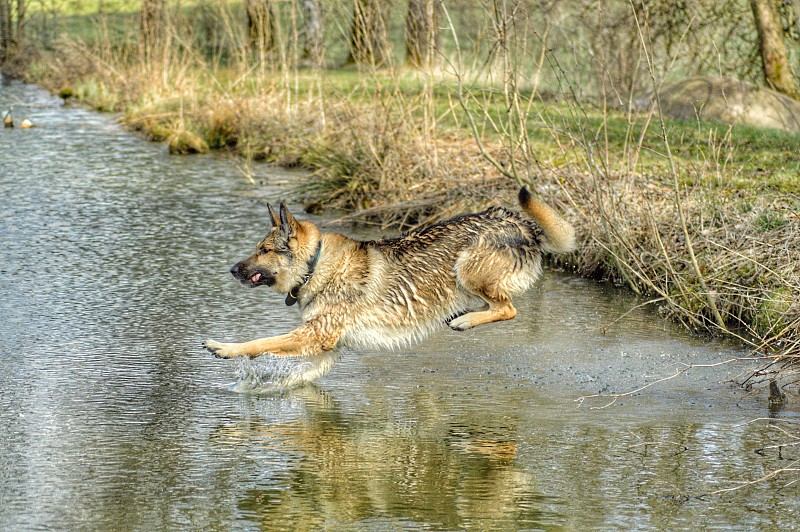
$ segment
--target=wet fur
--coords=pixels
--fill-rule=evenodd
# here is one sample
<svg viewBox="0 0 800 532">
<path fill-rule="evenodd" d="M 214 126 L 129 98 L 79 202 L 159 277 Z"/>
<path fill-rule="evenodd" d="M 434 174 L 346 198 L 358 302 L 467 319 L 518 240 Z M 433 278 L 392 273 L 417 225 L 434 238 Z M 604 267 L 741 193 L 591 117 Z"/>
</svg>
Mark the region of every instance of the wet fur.
<svg viewBox="0 0 800 532">
<path fill-rule="evenodd" d="M 444 323 L 459 332 L 482 324 L 515 318 L 516 311 L 511 302 L 511 295 L 527 290 L 541 276 L 542 252 L 568 252 L 575 248 L 574 229 L 546 204 L 534 200 L 526 186 L 518 194 L 524 214 L 500 207 L 465 215 L 390 239 L 358 241 L 337 233 L 322 233 L 312 222 L 296 220 L 282 204 L 278 214 L 270 208 L 272 227 L 269 234 L 258 244 L 255 254 L 235 265 L 230 272 L 243 283 L 250 286 L 267 285 L 278 293 L 287 294 L 287 304 L 297 303 L 302 311 L 303 325 L 284 335 L 241 343 L 224 343 L 208 340 L 203 346 L 219 358 L 268 354 L 283 356 L 314 356 L 341 346 L 378 347 L 390 348 L 421 339 Z"/>
</svg>

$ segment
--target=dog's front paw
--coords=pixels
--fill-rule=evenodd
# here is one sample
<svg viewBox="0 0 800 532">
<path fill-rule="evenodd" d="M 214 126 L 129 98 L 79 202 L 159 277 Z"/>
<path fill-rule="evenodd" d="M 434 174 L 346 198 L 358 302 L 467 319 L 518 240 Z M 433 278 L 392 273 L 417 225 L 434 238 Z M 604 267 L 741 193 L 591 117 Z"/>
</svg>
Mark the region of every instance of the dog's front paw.
<svg viewBox="0 0 800 532">
<path fill-rule="evenodd" d="M 236 356 L 237 354 L 234 348 L 236 344 L 222 343 L 212 340 L 208 340 L 203 343 L 203 347 L 214 355 L 215 357 L 225 359 Z"/>
</svg>

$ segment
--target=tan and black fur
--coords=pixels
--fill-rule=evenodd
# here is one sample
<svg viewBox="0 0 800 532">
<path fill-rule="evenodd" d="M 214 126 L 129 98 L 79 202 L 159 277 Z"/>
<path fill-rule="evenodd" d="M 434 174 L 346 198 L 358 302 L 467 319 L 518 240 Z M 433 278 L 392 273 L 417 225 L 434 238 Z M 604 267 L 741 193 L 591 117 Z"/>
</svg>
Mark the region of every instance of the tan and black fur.
<svg viewBox="0 0 800 532">
<path fill-rule="evenodd" d="M 542 252 L 562 253 L 576 249 L 573 227 L 548 206 L 532 197 L 526 186 L 519 192 L 519 200 L 525 215 L 499 206 L 479 213 L 463 215 L 396 238 L 367 241 L 358 241 L 337 233 L 323 233 L 312 222 L 296 220 L 282 203 L 278 215 L 270 208 L 272 227 L 268 235 L 258 244 L 255 254 L 235 265 L 230 272 L 241 282 L 252 287 L 265 285 L 286 296 L 286 305 L 298 304 L 305 323 L 288 334 L 241 343 L 224 343 L 208 340 L 203 346 L 219 358 L 269 354 L 281 356 L 312 356 L 342 346 L 390 347 L 422 338 L 444 322 L 459 332 L 486 323 L 515 318 L 516 312 L 510 297 L 528 289 L 541 276 Z"/>
</svg>

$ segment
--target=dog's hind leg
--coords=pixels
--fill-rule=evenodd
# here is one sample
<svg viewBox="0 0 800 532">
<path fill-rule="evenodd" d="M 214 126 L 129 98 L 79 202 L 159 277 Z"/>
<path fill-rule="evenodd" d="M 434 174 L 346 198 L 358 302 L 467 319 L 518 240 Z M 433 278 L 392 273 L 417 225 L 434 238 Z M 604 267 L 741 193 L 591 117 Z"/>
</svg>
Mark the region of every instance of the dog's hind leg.
<svg viewBox="0 0 800 532">
<path fill-rule="evenodd" d="M 484 309 L 468 312 L 449 321 L 448 325 L 455 330 L 462 331 L 483 324 L 512 319 L 516 316 L 516 310 L 511 302 L 509 293 L 505 285 L 508 274 L 514 267 L 514 259 L 511 255 L 491 249 L 473 248 L 464 252 L 456 265 L 457 280 L 463 289 L 485 301 L 487 305 Z"/>
<path fill-rule="evenodd" d="M 488 304 L 489 310 L 469 312 L 451 320 L 448 324 L 453 330 L 463 331 L 478 325 L 494 322 L 513 319 L 516 315 L 516 310 L 509 299 L 506 297 L 495 299 L 489 299 L 485 294 L 476 294 L 485 299 Z"/>
</svg>

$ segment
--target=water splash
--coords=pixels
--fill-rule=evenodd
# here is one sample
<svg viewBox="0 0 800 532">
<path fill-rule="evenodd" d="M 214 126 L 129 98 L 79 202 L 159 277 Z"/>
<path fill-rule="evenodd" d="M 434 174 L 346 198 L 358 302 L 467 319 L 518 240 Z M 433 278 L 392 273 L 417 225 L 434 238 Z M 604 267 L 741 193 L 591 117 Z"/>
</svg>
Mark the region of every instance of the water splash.
<svg viewBox="0 0 800 532">
<path fill-rule="evenodd" d="M 227 386 L 228 390 L 238 393 L 257 394 L 267 394 L 278 393 L 302 386 L 323 376 L 327 373 L 338 358 L 338 353 L 329 352 L 312 357 L 287 358 L 267 355 L 252 359 L 247 358 L 241 359 L 237 369 L 237 381 Z"/>
</svg>

